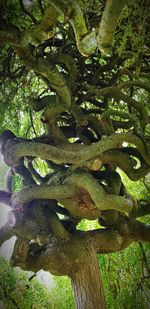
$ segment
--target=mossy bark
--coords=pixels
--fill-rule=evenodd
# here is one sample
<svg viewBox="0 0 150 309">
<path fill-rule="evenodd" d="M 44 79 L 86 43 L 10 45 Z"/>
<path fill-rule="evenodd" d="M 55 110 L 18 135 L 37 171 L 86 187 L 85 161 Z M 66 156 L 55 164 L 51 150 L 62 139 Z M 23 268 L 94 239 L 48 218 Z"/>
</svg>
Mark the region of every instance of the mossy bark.
<svg viewBox="0 0 150 309">
<path fill-rule="evenodd" d="M 114 34 L 117 24 L 119 18 L 122 11 L 125 5 L 126 1 L 127 0 L 107 0 L 106 3 L 106 4 L 102 17 L 100 24 L 98 36 L 97 41 L 98 39 L 98 46 L 101 52 L 108 54 L 109 54 L 113 43 Z"/>
</svg>

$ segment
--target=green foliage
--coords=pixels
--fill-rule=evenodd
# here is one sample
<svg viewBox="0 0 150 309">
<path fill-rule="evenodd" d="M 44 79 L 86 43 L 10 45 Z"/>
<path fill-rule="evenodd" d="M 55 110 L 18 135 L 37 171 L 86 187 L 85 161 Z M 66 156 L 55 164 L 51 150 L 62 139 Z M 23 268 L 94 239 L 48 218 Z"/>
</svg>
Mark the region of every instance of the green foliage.
<svg viewBox="0 0 150 309">
<path fill-rule="evenodd" d="M 149 200 L 150 198 L 150 194 L 147 190 L 146 186 L 144 184 L 142 179 L 139 180 L 135 182 L 130 180 L 127 176 L 126 174 L 121 171 L 120 173 L 123 183 L 125 183 L 126 188 L 129 193 L 137 200 L 143 199 L 145 200 Z"/>
<path fill-rule="evenodd" d="M 149 273 L 150 271 L 148 262 L 150 258 L 150 245 L 148 244 L 140 245 L 142 244 L 133 244 L 121 252 L 114 253 L 109 255 L 99 256 L 99 261 L 103 280 L 104 288 L 108 306 L 109 309 L 118 308 L 116 309 L 148 308 L 150 287 L 149 282 Z M 134 198 L 139 199 L 149 199 L 149 195 L 147 191 L 145 186 L 141 180 L 134 182 L 130 180 L 123 172 L 120 172 L 123 181 L 126 185 L 127 190 Z M 146 223 L 150 222 L 149 215 L 145 220 Z"/>
<path fill-rule="evenodd" d="M 78 224 L 77 228 L 80 230 L 85 230 L 83 231 L 90 230 L 94 229 L 99 228 L 99 224 L 97 220 L 94 220 L 90 221 L 85 219 L 83 220 Z"/>
<path fill-rule="evenodd" d="M 0 294 L 0 298 L 4 303 L 6 307 L 5 308 L 13 309 L 14 308 L 25 309 L 23 308 L 29 309 L 33 308 L 40 309 L 44 308 L 47 309 L 54 308 L 52 303 L 51 301 L 50 292 L 43 287 L 35 278 L 31 280 L 28 277 L 25 273 L 19 270 L 19 271 L 16 270 L 11 268 L 7 261 L 5 261 L 1 256 L 0 259 L 0 287 L 1 285 Z"/>
<path fill-rule="evenodd" d="M 56 286 L 52 291 L 51 296 L 52 301 L 54 302 L 55 306 L 54 308 L 61 309 L 74 309 L 75 307 L 73 296 L 73 294 L 71 286 L 70 280 L 68 277 L 62 276 L 64 277 L 54 277 L 55 282 Z"/>
<path fill-rule="evenodd" d="M 33 274 L 30 275 L 16 268 L 12 269 L 8 262 L 0 256 L 0 300 L 3 301 L 5 309 L 17 309 L 15 308 L 24 309 L 29 309 L 33 308 L 38 309 L 51 309 L 55 308 L 60 309 L 74 309 L 75 307 L 69 278 L 65 277 L 54 277 L 55 286 L 51 291 L 38 282 L 36 278 L 31 279 Z"/>
<path fill-rule="evenodd" d="M 14 192 L 19 190 L 23 188 L 22 176 L 21 178 L 21 176 L 16 174 L 15 176 L 14 174 L 13 181 L 12 187 L 13 185 L 13 190 Z"/>
<path fill-rule="evenodd" d="M 137 63 L 137 65 L 140 65 L 139 61 L 140 55 L 143 51 L 145 42 L 145 39 L 147 42 L 147 35 L 146 31 L 148 15 L 148 10 L 144 10 L 146 9 L 146 1 L 128 1 L 128 5 L 124 8 L 123 12 L 122 12 L 120 20 L 118 24 L 118 29 L 117 33 L 115 37 L 117 49 L 118 54 L 120 55 L 126 51 L 130 50 L 131 58 L 126 61 L 124 65 L 129 68 L 133 63 Z"/>
<path fill-rule="evenodd" d="M 149 276 L 148 275 L 149 268 L 148 270 L 144 260 L 145 258 L 138 244 L 129 247 L 122 252 L 112 254 L 104 256 L 99 256 L 99 261 L 101 269 L 102 276 L 106 298 L 107 300 L 108 308 L 112 309 L 115 308 L 120 309 L 143 308 L 147 308 L 148 302 L 149 288 L 150 288 L 148 280 Z M 149 258 L 148 245 L 144 245 L 147 262 Z"/>
</svg>

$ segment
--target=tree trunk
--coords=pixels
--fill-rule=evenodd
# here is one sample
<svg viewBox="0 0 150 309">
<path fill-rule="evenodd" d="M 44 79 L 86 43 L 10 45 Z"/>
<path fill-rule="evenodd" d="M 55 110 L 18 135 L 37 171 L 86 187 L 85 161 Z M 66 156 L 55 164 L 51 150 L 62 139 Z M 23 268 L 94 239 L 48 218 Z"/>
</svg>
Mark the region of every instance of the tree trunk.
<svg viewBox="0 0 150 309">
<path fill-rule="evenodd" d="M 81 262 L 81 266 L 71 277 L 71 283 L 73 288 L 76 307 L 76 309 L 105 309 L 106 307 L 105 300 L 102 283 L 100 275 L 100 271 L 96 253 L 94 252 L 89 252 L 91 253 L 87 254 Z"/>
</svg>

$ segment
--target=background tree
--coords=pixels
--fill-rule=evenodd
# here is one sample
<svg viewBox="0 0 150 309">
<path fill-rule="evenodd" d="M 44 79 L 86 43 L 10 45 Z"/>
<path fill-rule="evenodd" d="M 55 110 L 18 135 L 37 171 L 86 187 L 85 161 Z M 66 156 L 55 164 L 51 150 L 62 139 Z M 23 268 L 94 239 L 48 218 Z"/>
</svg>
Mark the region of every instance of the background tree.
<svg viewBox="0 0 150 309">
<path fill-rule="evenodd" d="M 71 279 L 77 308 L 105 308 L 105 301 L 97 258 L 98 254 L 110 253 L 123 250 L 133 242 L 150 242 L 149 225 L 137 219 L 150 213 L 149 202 L 135 200 L 127 191 L 119 173 L 121 169 L 131 180 L 136 181 L 146 176 L 150 171 L 150 151 L 148 98 L 150 89 L 149 82 L 149 38 L 147 34 L 149 29 L 149 8 L 148 1 L 109 1 L 105 3 L 97 1 L 63 1 L 1 1 L 2 17 L 0 23 L 2 98 L 2 128 L 7 128 L 1 135 L 1 150 L 5 161 L 10 167 L 6 177 L 6 190 L 0 192 L 0 200 L 11 208 L 6 225 L 1 228 L 0 234 L 1 244 L 15 234 L 17 238 L 11 260 L 13 266 L 19 265 L 22 269 L 36 271 L 43 269 L 59 276 L 66 275 Z M 97 219 L 100 225 L 98 229 L 86 231 L 80 230 L 78 225 L 84 219 Z M 16 173 L 22 177 L 22 190 L 13 192 L 13 179 Z M 26 136 L 17 136 L 22 117 L 28 114 L 24 123 L 26 129 Z M 12 123 L 17 120 L 16 131 L 11 132 L 10 114 Z"/>
</svg>

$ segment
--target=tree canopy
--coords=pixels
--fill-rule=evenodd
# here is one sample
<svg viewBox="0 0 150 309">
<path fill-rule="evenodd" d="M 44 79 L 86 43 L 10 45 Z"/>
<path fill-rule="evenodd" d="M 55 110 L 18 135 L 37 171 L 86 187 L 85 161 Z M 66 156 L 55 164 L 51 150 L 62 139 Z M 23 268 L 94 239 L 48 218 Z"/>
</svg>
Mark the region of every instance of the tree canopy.
<svg viewBox="0 0 150 309">
<path fill-rule="evenodd" d="M 56 275 L 66 275 L 71 278 L 77 308 L 105 308 L 105 303 L 101 282 L 98 270 L 97 254 L 110 253 L 122 250 L 134 242 L 150 242 L 150 225 L 139 219 L 150 214 L 150 201 L 136 200 L 127 191 L 121 177 L 121 170 L 133 181 L 144 179 L 150 171 L 150 138 L 149 107 L 150 49 L 149 24 L 150 10 L 149 1 L 127 1 L 123 0 L 91 1 L 52 0 L 48 1 L 1 0 L 0 9 L 3 14 L 0 20 L 1 70 L 1 134 L 0 138 L 1 150 L 5 161 L 10 168 L 6 176 L 5 191 L 0 191 L 0 200 L 11 208 L 7 223 L 0 229 L 0 240 L 1 244 L 15 234 L 17 238 L 11 261 L 13 266 L 19 265 L 22 269 L 37 271 L 43 268 Z M 87 231 L 80 230 L 77 225 L 85 219 L 98 220 L 99 228 Z M 17 173 L 22 177 L 22 190 L 14 190 L 13 179 Z"/>
</svg>

